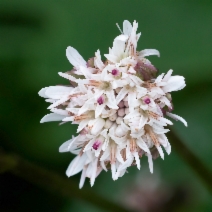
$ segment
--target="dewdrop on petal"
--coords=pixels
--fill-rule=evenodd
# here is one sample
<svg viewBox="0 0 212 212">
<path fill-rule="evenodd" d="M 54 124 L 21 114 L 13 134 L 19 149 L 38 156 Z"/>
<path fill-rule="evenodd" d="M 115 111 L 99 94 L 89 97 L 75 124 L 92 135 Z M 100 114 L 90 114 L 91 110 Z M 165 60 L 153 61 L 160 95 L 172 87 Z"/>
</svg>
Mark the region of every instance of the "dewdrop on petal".
<svg viewBox="0 0 212 212">
<path fill-rule="evenodd" d="M 124 175 L 128 167 L 135 165 L 140 169 L 140 160 L 143 156 L 147 156 L 149 165 L 150 172 L 153 173 L 153 158 L 161 157 L 164 160 L 166 153 L 171 154 L 171 146 L 166 136 L 168 131 L 167 126 L 174 124 L 168 118 L 181 121 L 187 127 L 187 122 L 181 117 L 172 113 L 173 107 L 171 92 L 180 90 L 185 87 L 185 81 L 183 76 L 172 76 L 172 70 L 158 75 L 158 70 L 146 57 L 153 55 L 160 56 L 159 51 L 154 49 L 137 50 L 137 43 L 140 37 L 141 33 L 137 33 L 138 24 L 135 20 L 132 25 L 128 20 L 123 21 L 123 30 L 117 25 L 121 33 L 113 40 L 113 45 L 105 56 L 107 61 L 102 61 L 99 49 L 87 62 L 73 47 L 68 47 L 66 51 L 67 58 L 74 68 L 72 70 L 64 73 L 59 73 L 60 76 L 68 80 L 69 84 L 62 86 L 52 86 L 41 89 L 39 95 L 44 98 L 51 104 L 48 108 L 52 113 L 46 115 L 41 119 L 41 123 L 51 121 L 60 121 L 63 123 L 70 122 L 78 125 L 77 131 L 78 135 L 65 142 L 59 149 L 60 152 L 70 152 L 76 156 L 69 165 L 66 173 L 68 177 L 72 176 L 82 171 L 79 188 L 82 188 L 86 178 L 90 179 L 91 186 L 93 186 L 96 178 L 102 171 L 111 171 L 113 180 L 116 180 Z"/>
</svg>

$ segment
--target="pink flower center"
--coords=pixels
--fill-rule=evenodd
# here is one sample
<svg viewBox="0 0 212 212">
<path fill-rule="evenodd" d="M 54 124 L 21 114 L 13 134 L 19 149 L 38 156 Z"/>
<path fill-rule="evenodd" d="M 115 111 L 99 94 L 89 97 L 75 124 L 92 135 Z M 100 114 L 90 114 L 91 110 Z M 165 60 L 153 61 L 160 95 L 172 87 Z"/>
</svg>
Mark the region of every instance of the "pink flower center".
<svg viewBox="0 0 212 212">
<path fill-rule="evenodd" d="M 146 104 L 150 104 L 151 100 L 149 98 L 145 98 L 144 101 Z"/>
<path fill-rule="evenodd" d="M 103 96 L 100 96 L 97 100 L 98 104 L 101 105 L 104 103 L 104 99 Z"/>
<path fill-rule="evenodd" d="M 112 71 L 112 75 L 114 75 L 114 76 L 118 75 L 118 70 L 114 69 Z"/>
<path fill-rule="evenodd" d="M 94 150 L 97 150 L 99 147 L 101 143 L 101 142 L 97 140 L 96 142 L 95 140 L 95 142 L 92 147 L 93 147 Z"/>
</svg>

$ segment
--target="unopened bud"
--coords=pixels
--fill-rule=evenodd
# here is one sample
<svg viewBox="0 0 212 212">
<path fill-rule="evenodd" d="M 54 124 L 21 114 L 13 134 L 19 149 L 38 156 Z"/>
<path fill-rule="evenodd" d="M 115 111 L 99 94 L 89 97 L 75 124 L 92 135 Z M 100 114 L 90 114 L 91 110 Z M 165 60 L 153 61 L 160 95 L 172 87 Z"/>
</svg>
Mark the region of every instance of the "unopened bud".
<svg viewBox="0 0 212 212">
<path fill-rule="evenodd" d="M 124 103 L 125 107 L 129 107 L 128 101 L 124 101 Z"/>
<path fill-rule="evenodd" d="M 113 122 L 108 119 L 107 119 L 105 123 L 104 128 L 108 129 L 112 126 Z"/>
<path fill-rule="evenodd" d="M 151 64 L 144 63 L 140 61 L 139 61 L 134 68 L 137 73 L 137 76 L 141 78 L 142 80 L 146 81 L 156 78 L 158 71 L 158 69 L 157 69 Z"/>
<path fill-rule="evenodd" d="M 117 113 L 116 113 L 111 116 L 109 118 L 110 121 L 115 121 L 117 117 Z"/>
<path fill-rule="evenodd" d="M 120 125 L 116 128 L 115 132 L 116 136 L 121 137 L 123 137 L 126 133 L 127 132 L 122 129 L 121 125 Z"/>
<path fill-rule="evenodd" d="M 124 120 L 123 119 L 122 117 L 118 117 L 116 120 L 117 125 L 118 124 L 122 124 L 120 123 Z"/>
<path fill-rule="evenodd" d="M 122 108 L 118 110 L 118 116 L 123 117 L 125 114 L 125 110 L 126 109 Z"/>
<path fill-rule="evenodd" d="M 124 101 L 120 101 L 118 105 L 119 108 L 123 108 L 125 105 L 124 106 Z"/>
<path fill-rule="evenodd" d="M 126 115 L 129 114 L 129 108 L 125 108 L 125 113 Z"/>
<path fill-rule="evenodd" d="M 119 87 L 115 89 L 116 93 L 118 94 L 122 88 L 120 87 Z"/>
</svg>

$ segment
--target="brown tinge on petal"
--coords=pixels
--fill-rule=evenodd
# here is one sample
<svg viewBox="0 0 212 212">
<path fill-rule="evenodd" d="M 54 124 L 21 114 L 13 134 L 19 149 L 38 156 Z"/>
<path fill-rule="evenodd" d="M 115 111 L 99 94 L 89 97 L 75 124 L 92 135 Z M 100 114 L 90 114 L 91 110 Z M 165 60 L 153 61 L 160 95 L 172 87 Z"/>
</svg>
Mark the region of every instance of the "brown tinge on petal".
<svg viewBox="0 0 212 212">
<path fill-rule="evenodd" d="M 151 111 L 146 111 L 149 116 L 157 120 L 160 116 L 157 114 Z"/>
<path fill-rule="evenodd" d="M 131 138 L 130 141 L 130 151 L 133 152 L 137 149 L 137 145 L 135 141 L 135 139 Z"/>
<path fill-rule="evenodd" d="M 121 155 L 124 161 L 126 161 L 126 148 L 125 148 L 121 150 Z"/>
<path fill-rule="evenodd" d="M 94 68 L 94 57 L 92 58 L 90 58 L 87 62 L 86 64 L 88 68 L 89 67 Z"/>
<path fill-rule="evenodd" d="M 86 141 L 82 147 L 81 151 L 80 152 L 79 154 L 81 157 L 84 152 L 83 151 L 85 147 L 89 142 L 90 141 Z"/>
<path fill-rule="evenodd" d="M 111 149 L 110 160 L 111 165 L 112 164 L 116 162 L 116 145 L 114 144 L 115 145 L 111 145 Z"/>
<path fill-rule="evenodd" d="M 101 150 L 99 155 L 98 160 L 97 167 L 101 167 L 100 160 L 100 159 L 103 154 L 103 150 Z"/>
<path fill-rule="evenodd" d="M 153 133 L 152 127 L 148 126 L 150 125 L 145 125 L 144 128 L 146 132 L 147 133 L 148 133 L 155 146 L 160 146 L 160 144 L 157 137 L 154 132 Z"/>
<path fill-rule="evenodd" d="M 144 82 L 142 85 L 143 87 L 148 88 L 153 88 L 158 86 L 154 83 L 148 82 Z"/>
</svg>

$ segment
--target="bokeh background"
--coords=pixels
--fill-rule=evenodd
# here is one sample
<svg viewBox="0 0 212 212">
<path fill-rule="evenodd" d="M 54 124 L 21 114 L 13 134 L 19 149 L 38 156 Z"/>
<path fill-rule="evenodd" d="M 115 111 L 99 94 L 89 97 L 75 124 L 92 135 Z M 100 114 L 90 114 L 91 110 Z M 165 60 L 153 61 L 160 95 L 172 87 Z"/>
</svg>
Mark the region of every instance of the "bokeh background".
<svg viewBox="0 0 212 212">
<path fill-rule="evenodd" d="M 142 34 L 138 45 L 138 49 L 154 48 L 160 50 L 161 58 L 150 57 L 151 62 L 162 72 L 167 72 L 171 67 L 176 75 L 183 75 L 186 79 L 186 89 L 173 94 L 175 113 L 180 115 L 188 121 L 188 129 L 180 123 L 175 123 L 174 129 L 183 140 L 186 145 L 212 170 L 212 159 L 211 155 L 212 145 L 211 139 L 212 95 L 212 0 L 181 0 L 175 1 L 133 0 L 129 1 L 125 0 L 71 0 L 67 1 L 45 0 L 39 0 L 35 1 L 23 0 L 16 1 L 0 0 L 0 97 L 1 137 L 0 146 L 9 152 L 15 152 L 28 160 L 46 168 L 65 175 L 65 171 L 73 156 L 69 154 L 59 154 L 58 149 L 61 144 L 75 134 L 76 126 L 68 124 L 60 126 L 56 122 L 42 124 L 38 123 L 42 117 L 48 113 L 47 109 L 48 104 L 36 94 L 43 87 L 59 84 L 66 84 L 67 81 L 58 76 L 57 72 L 64 72 L 72 69 L 65 55 L 66 47 L 70 45 L 77 49 L 85 59 L 92 57 L 98 48 L 103 54 L 108 52 L 108 47 L 112 46 L 113 39 L 119 34 L 115 22 L 122 26 L 123 20 L 137 20 Z M 196 175 L 173 148 L 172 155 L 154 161 L 154 175 L 149 174 L 146 158 L 141 161 L 142 167 L 140 171 L 133 167 L 129 169 L 129 173 L 114 183 L 111 178 L 111 172 L 103 173 L 98 177 L 92 190 L 102 196 L 138 211 L 201 211 L 208 212 L 212 211 L 212 203 L 211 196 Z M 77 199 L 67 199 L 53 192 L 48 192 L 38 187 L 8 173 L 4 173 L 0 178 L 0 211 L 42 212 L 55 211 L 64 212 L 75 211 L 98 212 L 103 210 L 87 202 L 82 202 Z M 80 173 L 69 180 L 79 183 Z M 89 186 L 88 179 L 85 184 Z"/>
</svg>

